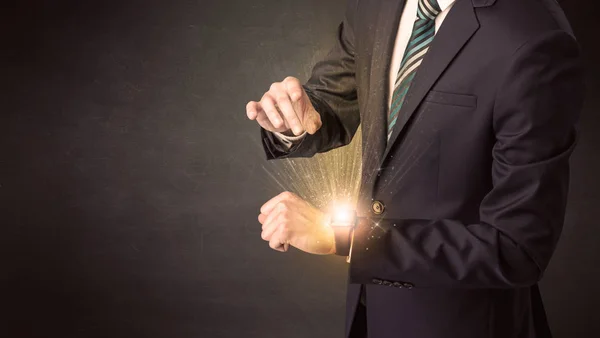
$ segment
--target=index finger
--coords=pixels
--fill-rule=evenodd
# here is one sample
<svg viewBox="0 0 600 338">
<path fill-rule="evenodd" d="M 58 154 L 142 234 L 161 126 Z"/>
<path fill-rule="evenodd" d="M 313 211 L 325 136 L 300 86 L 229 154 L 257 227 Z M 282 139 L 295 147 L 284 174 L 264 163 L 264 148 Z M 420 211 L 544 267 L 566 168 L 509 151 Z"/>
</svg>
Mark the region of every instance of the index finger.
<svg viewBox="0 0 600 338">
<path fill-rule="evenodd" d="M 258 103 L 254 101 L 250 101 L 246 106 L 246 110 L 247 116 L 250 120 L 253 120 L 257 118 L 260 109 L 261 111 L 262 109 L 261 107 L 259 110 L 259 105 Z"/>
<path fill-rule="evenodd" d="M 303 132 L 303 128 L 299 119 L 294 109 L 287 93 L 280 93 L 276 100 L 279 107 L 284 116 L 292 130 L 295 135 L 299 135 Z"/>
<path fill-rule="evenodd" d="M 302 96 L 303 90 L 302 86 L 298 79 L 291 77 L 287 77 L 283 82 L 290 97 L 293 103 L 297 102 Z"/>
</svg>

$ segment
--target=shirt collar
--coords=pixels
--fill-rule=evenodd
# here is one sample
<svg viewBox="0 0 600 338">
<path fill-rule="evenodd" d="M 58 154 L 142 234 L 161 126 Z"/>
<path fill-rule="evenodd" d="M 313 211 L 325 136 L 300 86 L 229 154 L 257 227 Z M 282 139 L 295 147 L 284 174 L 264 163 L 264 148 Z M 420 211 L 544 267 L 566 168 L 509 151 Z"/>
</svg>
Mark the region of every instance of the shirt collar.
<svg viewBox="0 0 600 338">
<path fill-rule="evenodd" d="M 439 5 L 442 12 L 444 11 L 456 1 L 457 0 L 437 0 Z"/>
</svg>

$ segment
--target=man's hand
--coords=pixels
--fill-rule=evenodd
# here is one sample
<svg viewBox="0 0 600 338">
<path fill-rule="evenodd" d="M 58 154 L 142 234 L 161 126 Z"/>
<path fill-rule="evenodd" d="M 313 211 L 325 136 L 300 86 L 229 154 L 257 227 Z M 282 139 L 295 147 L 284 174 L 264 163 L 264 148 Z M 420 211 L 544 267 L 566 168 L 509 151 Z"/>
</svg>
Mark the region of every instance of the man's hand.
<svg viewBox="0 0 600 338">
<path fill-rule="evenodd" d="M 258 219 L 262 225 L 262 239 L 269 242 L 269 246 L 274 249 L 282 252 L 286 252 L 289 244 L 299 249 L 308 253 L 323 255 L 335 253 L 334 236 L 333 229 L 327 225 L 327 220 L 326 215 L 293 193 L 288 192 L 284 192 L 266 202 L 261 208 Z"/>
<path fill-rule="evenodd" d="M 262 128 L 272 132 L 287 132 L 292 131 L 294 135 L 300 135 L 305 131 L 312 135 L 321 127 L 322 123 L 319 113 L 314 108 L 298 79 L 292 77 L 288 77 L 281 82 L 273 83 L 270 88 L 263 96 L 260 102 L 251 101 L 246 105 L 247 115 L 250 120 L 256 120 Z"/>
</svg>

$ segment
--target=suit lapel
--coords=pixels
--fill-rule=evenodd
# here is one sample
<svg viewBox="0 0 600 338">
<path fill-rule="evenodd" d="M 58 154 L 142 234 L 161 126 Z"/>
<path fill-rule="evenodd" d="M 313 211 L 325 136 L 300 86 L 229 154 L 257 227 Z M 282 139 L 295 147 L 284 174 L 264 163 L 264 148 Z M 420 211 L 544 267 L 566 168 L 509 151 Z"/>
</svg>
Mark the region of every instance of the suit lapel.
<svg viewBox="0 0 600 338">
<path fill-rule="evenodd" d="M 389 86 L 389 73 L 394 49 L 394 45 L 402 12 L 405 4 L 405 0 L 390 1 L 386 0 L 379 0 L 378 8 L 374 18 L 373 31 L 370 66 L 367 110 L 362 113 L 369 117 L 363 120 L 362 125 L 363 138 L 367 146 L 363 148 L 363 178 L 362 189 L 369 192 L 366 196 L 370 196 L 370 192 L 377 178 L 377 173 L 386 148 L 386 139 Z"/>
<path fill-rule="evenodd" d="M 381 161 L 386 148 L 386 131 L 388 106 L 390 64 L 393 54 L 395 41 L 402 12 L 405 4 L 405 0 L 390 1 L 380 0 L 376 15 L 370 20 L 374 20 L 372 38 L 371 56 L 368 86 L 368 100 L 367 109 L 363 114 L 369 117 L 363 119 L 362 128 L 363 138 L 368 146 L 363 150 L 363 172 L 364 176 L 363 186 L 373 183 Z"/>
<path fill-rule="evenodd" d="M 436 35 L 432 43 L 428 52 L 424 58 L 407 93 L 405 101 L 400 111 L 397 123 L 392 134 L 379 164 L 383 164 L 392 147 L 401 134 L 402 135 L 411 117 L 436 81 L 465 44 L 475 32 L 479 28 L 479 24 L 474 12 L 472 2 L 468 0 L 457 0 Z M 389 108 L 385 109 L 386 114 Z M 389 79 L 385 82 L 389 84 Z"/>
</svg>

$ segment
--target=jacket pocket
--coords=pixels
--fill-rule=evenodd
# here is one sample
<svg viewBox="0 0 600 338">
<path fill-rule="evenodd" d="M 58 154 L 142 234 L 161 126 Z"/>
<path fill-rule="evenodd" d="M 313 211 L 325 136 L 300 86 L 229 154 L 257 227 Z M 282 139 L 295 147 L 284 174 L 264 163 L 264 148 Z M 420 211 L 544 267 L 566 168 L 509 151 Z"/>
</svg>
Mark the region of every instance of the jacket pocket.
<svg viewBox="0 0 600 338">
<path fill-rule="evenodd" d="M 455 93 L 443 92 L 431 90 L 427 95 L 424 100 L 424 101 L 438 104 L 455 106 L 475 108 L 477 105 L 477 97 L 473 95 L 465 94 L 459 94 Z"/>
</svg>

